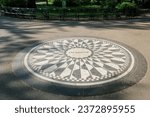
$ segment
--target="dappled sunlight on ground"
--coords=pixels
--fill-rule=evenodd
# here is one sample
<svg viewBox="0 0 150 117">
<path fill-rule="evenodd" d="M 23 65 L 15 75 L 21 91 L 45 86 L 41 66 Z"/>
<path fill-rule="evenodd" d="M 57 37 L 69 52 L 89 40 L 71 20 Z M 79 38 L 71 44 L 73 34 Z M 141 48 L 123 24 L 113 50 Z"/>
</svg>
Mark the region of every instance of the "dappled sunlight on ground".
<svg viewBox="0 0 150 117">
<path fill-rule="evenodd" d="M 149 43 L 150 45 L 150 18 L 140 19 L 135 19 L 116 21 L 115 20 L 109 21 L 79 21 L 41 21 L 33 20 L 35 21 L 28 20 L 18 19 L 0 16 L 0 21 L 0 99 L 150 99 L 150 94 L 147 92 L 150 91 L 150 73 L 148 72 L 142 81 L 131 87 L 120 91 L 109 94 L 98 96 L 93 96 L 75 97 L 67 96 L 56 94 L 49 93 L 39 90 L 35 89 L 21 80 L 20 78 L 16 77 L 12 70 L 12 62 L 17 53 L 35 43 L 46 40 L 50 40 L 64 37 L 81 36 L 98 37 L 102 37 L 122 42 L 136 49 L 142 53 L 145 57 L 148 62 L 148 68 L 149 66 L 150 56 L 149 52 L 150 48 Z"/>
</svg>

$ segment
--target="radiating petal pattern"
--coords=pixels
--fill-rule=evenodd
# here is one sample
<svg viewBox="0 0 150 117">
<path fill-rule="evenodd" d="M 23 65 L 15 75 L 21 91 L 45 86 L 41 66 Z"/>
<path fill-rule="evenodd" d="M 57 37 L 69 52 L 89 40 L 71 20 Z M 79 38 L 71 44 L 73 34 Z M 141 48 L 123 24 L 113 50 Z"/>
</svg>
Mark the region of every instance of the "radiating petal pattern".
<svg viewBox="0 0 150 117">
<path fill-rule="evenodd" d="M 131 58 L 129 53 L 125 48 L 118 44 L 107 40 L 93 38 L 77 37 L 72 37 L 74 38 L 51 41 L 44 43 L 41 44 L 31 50 L 26 56 L 24 61 L 26 64 L 28 69 L 29 69 L 39 76 L 41 76 L 48 80 L 50 79 L 58 81 L 66 82 L 70 82 L 75 84 L 78 83 L 82 83 L 99 82 L 111 79 L 125 72 L 129 68 L 131 61 L 132 63 Z"/>
</svg>

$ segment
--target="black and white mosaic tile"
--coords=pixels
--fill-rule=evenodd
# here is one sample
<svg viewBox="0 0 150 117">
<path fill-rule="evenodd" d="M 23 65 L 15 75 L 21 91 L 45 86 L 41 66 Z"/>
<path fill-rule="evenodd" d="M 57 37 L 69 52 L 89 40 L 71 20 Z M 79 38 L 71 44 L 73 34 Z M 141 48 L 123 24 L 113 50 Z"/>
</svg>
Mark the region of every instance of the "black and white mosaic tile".
<svg viewBox="0 0 150 117">
<path fill-rule="evenodd" d="M 71 38 L 54 39 L 50 41 L 41 42 L 32 45 L 19 52 L 14 59 L 12 66 L 13 71 L 16 76 L 21 79 L 32 87 L 46 92 L 67 95 L 75 96 L 76 95 L 80 96 L 91 95 L 99 95 L 113 92 L 124 89 L 136 83 L 141 80 L 144 76 L 147 70 L 147 63 L 143 55 L 139 52 L 133 48 L 125 44 L 119 42 L 113 41 L 107 39 L 91 37 L 69 37 Z"/>
<path fill-rule="evenodd" d="M 120 78 L 132 70 L 134 63 L 134 58 L 130 51 L 125 48 L 122 46 L 110 41 L 106 40 L 93 38 L 75 37 L 76 38 L 71 38 L 67 39 L 51 41 L 43 43 L 35 47 L 25 56 L 24 63 L 27 69 L 33 74 L 37 76 L 37 77 L 48 81 L 55 82 L 68 85 L 89 85 L 100 84 L 113 81 Z"/>
</svg>

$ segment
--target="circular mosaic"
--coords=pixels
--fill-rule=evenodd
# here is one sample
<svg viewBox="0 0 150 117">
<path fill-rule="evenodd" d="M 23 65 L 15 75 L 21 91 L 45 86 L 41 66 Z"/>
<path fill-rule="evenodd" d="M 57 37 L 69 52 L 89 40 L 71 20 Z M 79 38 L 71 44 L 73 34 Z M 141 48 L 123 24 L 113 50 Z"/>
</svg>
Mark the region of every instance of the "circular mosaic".
<svg viewBox="0 0 150 117">
<path fill-rule="evenodd" d="M 25 67 L 34 75 L 36 76 L 36 78 L 44 80 L 48 82 L 50 81 L 51 82 L 59 84 L 77 86 L 88 86 L 108 83 L 122 78 L 126 75 L 132 70 L 135 63 L 135 60 L 133 54 L 126 48 L 114 42 L 107 40 L 94 38 L 80 37 L 74 37 L 72 38 L 68 38 L 59 40 L 55 40 L 42 43 L 33 48 L 25 55 L 24 62 Z"/>
</svg>

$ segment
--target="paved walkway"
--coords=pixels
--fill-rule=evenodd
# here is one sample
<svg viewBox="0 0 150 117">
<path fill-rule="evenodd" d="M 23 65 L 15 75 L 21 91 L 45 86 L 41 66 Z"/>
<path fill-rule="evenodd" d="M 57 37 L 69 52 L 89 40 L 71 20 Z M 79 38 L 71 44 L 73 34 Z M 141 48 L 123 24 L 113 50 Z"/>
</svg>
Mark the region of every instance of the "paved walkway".
<svg viewBox="0 0 150 117">
<path fill-rule="evenodd" d="M 62 21 L 34 21 L 11 18 L 1 16 L 0 19 L 0 99 L 150 99 L 150 74 L 149 70 L 150 66 L 150 37 L 150 16 L 143 19 L 138 19 L 123 21 L 103 21 L 95 22 L 91 21 L 87 22 Z M 98 96 L 76 97 L 67 96 L 49 93 L 39 90 L 35 89 L 22 81 L 22 80 L 14 75 L 12 71 L 12 62 L 14 58 L 18 52 L 36 42 L 46 40 L 50 40 L 54 38 L 71 37 L 74 36 L 80 36 L 101 37 L 106 38 L 118 41 L 126 44 L 136 49 L 143 54 L 146 59 L 148 63 L 148 69 L 146 74 L 144 78 L 138 83 L 133 86 L 123 90 L 114 93 Z"/>
</svg>

